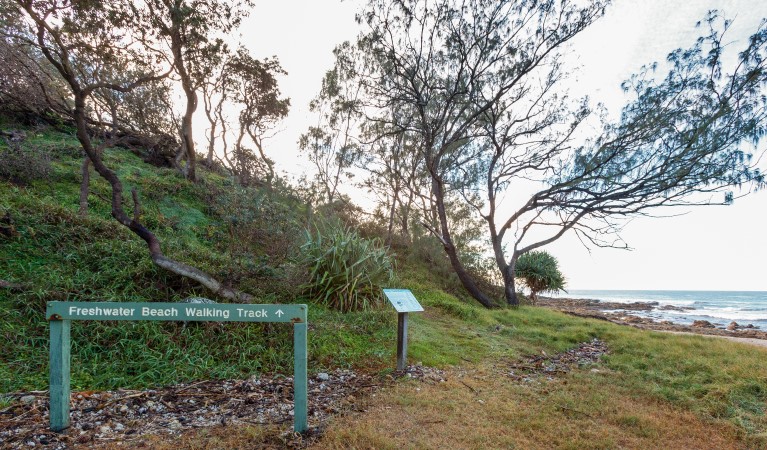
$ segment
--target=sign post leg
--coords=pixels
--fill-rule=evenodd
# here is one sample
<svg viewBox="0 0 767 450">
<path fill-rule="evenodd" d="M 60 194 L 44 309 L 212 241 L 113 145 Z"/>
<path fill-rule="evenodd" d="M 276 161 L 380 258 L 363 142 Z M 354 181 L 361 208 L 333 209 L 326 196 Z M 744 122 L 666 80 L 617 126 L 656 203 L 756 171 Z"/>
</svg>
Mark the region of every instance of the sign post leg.
<svg viewBox="0 0 767 450">
<path fill-rule="evenodd" d="M 302 433 L 308 429 L 307 416 L 307 386 L 308 382 L 307 377 L 307 322 L 300 322 L 294 323 L 294 432 Z"/>
<path fill-rule="evenodd" d="M 407 363 L 407 338 L 408 316 L 408 312 L 398 313 L 398 329 L 397 352 L 397 371 L 401 371 L 405 370 Z"/>
<path fill-rule="evenodd" d="M 51 430 L 58 432 L 68 428 L 70 424 L 70 351 L 71 345 L 70 336 L 71 320 L 50 320 L 50 357 L 49 361 L 50 381 L 49 399 L 50 403 L 50 426 Z"/>
</svg>

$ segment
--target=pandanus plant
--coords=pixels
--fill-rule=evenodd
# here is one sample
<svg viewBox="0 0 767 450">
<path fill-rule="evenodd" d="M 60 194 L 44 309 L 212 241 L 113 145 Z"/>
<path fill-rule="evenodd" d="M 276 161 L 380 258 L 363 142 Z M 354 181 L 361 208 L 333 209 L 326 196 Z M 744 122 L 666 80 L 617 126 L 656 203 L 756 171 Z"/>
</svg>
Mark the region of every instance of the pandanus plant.
<svg viewBox="0 0 767 450">
<path fill-rule="evenodd" d="M 304 291 L 314 300 L 331 308 L 345 312 L 370 309 L 382 303 L 382 288 L 392 281 L 394 274 L 394 263 L 380 239 L 367 239 L 362 237 L 355 231 L 348 228 L 327 226 L 322 229 L 306 230 L 306 241 L 301 247 L 300 263 L 309 270 L 309 280 L 304 286 Z"/>
</svg>

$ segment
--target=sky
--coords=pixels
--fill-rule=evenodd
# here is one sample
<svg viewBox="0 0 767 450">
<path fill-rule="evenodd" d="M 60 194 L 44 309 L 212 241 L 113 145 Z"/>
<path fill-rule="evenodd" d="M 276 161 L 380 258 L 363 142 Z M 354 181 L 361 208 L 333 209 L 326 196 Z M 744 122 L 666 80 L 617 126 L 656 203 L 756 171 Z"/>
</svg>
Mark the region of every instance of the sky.
<svg viewBox="0 0 767 450">
<path fill-rule="evenodd" d="M 621 235 L 633 250 L 586 248 L 571 234 L 545 248 L 557 257 L 570 289 L 746 290 L 767 291 L 767 190 L 736 199 L 734 205 L 700 207 L 658 212 L 675 217 L 637 218 L 628 223 Z M 711 9 L 719 9 L 735 22 L 728 34 L 732 40 L 744 39 L 757 28 L 760 19 L 767 16 L 767 2 L 759 0 L 616 0 L 603 18 L 576 38 L 572 44 L 573 65 L 579 67 L 572 94 L 586 95 L 616 112 L 625 101 L 619 84 L 646 63 L 663 60 L 668 53 L 678 47 L 691 45 L 698 33 L 694 26 Z M 343 41 L 354 39 L 359 29 L 353 18 L 362 3 L 358 0 L 257 0 L 255 8 L 241 29 L 243 43 L 258 58 L 277 56 L 288 75 L 279 80 L 282 93 L 291 98 L 291 109 L 278 134 L 268 143 L 267 154 L 276 161 L 278 168 L 294 176 L 310 167 L 298 154 L 296 143 L 300 134 L 316 122 L 316 117 L 308 111 L 308 103 L 318 93 L 323 75 L 333 64 L 332 48 Z"/>
</svg>

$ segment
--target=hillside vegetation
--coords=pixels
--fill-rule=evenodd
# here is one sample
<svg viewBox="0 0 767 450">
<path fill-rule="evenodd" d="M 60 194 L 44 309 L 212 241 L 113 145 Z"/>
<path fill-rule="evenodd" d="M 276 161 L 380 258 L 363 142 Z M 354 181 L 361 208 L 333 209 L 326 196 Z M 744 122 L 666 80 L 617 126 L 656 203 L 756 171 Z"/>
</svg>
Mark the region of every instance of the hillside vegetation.
<svg viewBox="0 0 767 450">
<path fill-rule="evenodd" d="M 392 404 L 371 403 L 371 416 L 345 418 L 327 434 L 328 446 L 397 447 L 405 444 L 386 432 L 389 426 L 375 408 L 395 407 L 404 414 L 450 415 L 452 410 L 464 423 L 447 422 L 441 432 L 452 433 L 463 424 L 462 445 L 496 447 L 534 441 L 549 432 L 552 445 L 565 445 L 575 423 L 588 422 L 593 429 L 580 437 L 597 446 L 617 446 L 622 442 L 617 436 L 638 436 L 633 446 L 664 436 L 659 430 L 696 421 L 727 431 L 725 444 L 756 447 L 767 445 L 767 358 L 764 350 L 727 342 L 646 332 L 599 321 L 576 318 L 540 308 L 486 309 L 463 299 L 438 258 L 428 263 L 414 251 L 398 247 L 396 277 L 391 286 L 411 289 L 427 311 L 411 315 L 409 361 L 452 370 L 459 368 L 484 373 L 475 386 L 492 409 L 473 412 L 475 393 L 455 382 L 420 393 L 409 382 L 396 385 L 387 397 Z M 81 155 L 77 142 L 69 132 L 42 128 L 25 130 L 26 138 L 19 149 L 1 144 L 0 216 L 3 228 L 0 237 L 0 279 L 7 283 L 0 289 L 0 405 L 9 402 L 1 393 L 47 389 L 48 331 L 44 313 L 47 300 L 160 302 L 211 295 L 194 283 L 156 267 L 149 258 L 144 243 L 109 216 L 109 188 L 100 178 L 92 178 L 88 216 L 78 215 Z M 340 314 L 303 296 L 308 270 L 295 263 L 309 217 L 325 214 L 327 220 L 343 221 L 344 213 L 312 211 L 288 188 L 243 188 L 216 171 L 200 170 L 198 184 L 185 181 L 175 170 L 153 167 L 126 149 L 107 149 L 103 158 L 129 187 L 135 187 L 142 201 L 142 220 L 162 240 L 164 253 L 175 259 L 189 262 L 237 288 L 255 295 L 260 303 L 309 303 L 309 371 L 314 373 L 339 367 L 384 374 L 393 370 L 397 314 L 387 306 Z M 117 322 L 73 322 L 72 333 L 72 390 L 133 389 L 206 379 L 244 378 L 261 373 L 291 373 L 292 356 L 291 328 L 277 324 Z M 554 387 L 522 388 L 487 368 L 499 361 L 519 361 L 526 356 L 561 352 L 597 337 L 611 350 L 592 372 L 589 367 L 579 368 Z M 564 408 L 540 406 L 553 395 Z M 421 437 L 416 445 L 431 446 L 442 442 Z M 375 236 L 375 227 L 361 226 L 366 236 Z M 524 436 L 510 432 L 525 427 L 531 434 Z M 492 436 L 495 427 L 509 429 Z"/>
</svg>

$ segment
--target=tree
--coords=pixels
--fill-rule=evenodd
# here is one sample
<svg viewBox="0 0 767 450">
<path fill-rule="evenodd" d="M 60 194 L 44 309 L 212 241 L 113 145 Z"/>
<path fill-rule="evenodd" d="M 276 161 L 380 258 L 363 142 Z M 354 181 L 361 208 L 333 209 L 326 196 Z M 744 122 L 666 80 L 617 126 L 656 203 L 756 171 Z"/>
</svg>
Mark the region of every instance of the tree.
<svg viewBox="0 0 767 450">
<path fill-rule="evenodd" d="M 536 302 L 538 293 L 545 292 L 556 292 L 565 289 L 565 279 L 559 269 L 557 259 L 544 250 L 540 251 L 531 251 L 520 256 L 517 262 L 515 276 L 520 279 L 531 291 L 530 299 L 532 303 Z"/>
<path fill-rule="evenodd" d="M 276 59 L 257 60 L 251 57 L 246 50 L 241 48 L 226 67 L 232 73 L 236 95 L 234 99 L 241 109 L 238 116 L 239 128 L 239 136 L 237 140 L 237 148 L 240 164 L 240 173 L 250 177 L 259 176 L 264 179 L 267 185 L 271 185 L 275 175 L 273 162 L 265 153 L 265 140 L 269 138 L 277 123 L 287 115 L 290 104 L 289 98 L 280 98 L 281 94 L 277 84 L 276 75 L 286 74 Z M 243 137 L 248 136 L 256 149 L 257 154 L 246 149 L 243 144 Z"/>
<path fill-rule="evenodd" d="M 133 5 L 134 12 L 150 27 L 140 31 L 144 41 L 152 45 L 156 42 L 162 43 L 170 53 L 167 57 L 179 79 L 186 99 L 186 106 L 182 116 L 180 129 L 181 147 L 178 159 L 186 158 L 186 166 L 181 169 L 188 180 L 196 181 L 196 156 L 193 137 L 193 115 L 197 108 L 198 102 L 197 93 L 227 48 L 225 43 L 219 35 L 225 35 L 237 27 L 248 12 L 248 8 L 253 6 L 251 1 L 243 0 L 232 3 L 218 0 L 146 0 L 144 9 Z"/>
<path fill-rule="evenodd" d="M 451 194 L 461 192 L 462 168 L 477 157 L 482 149 L 470 140 L 477 135 L 477 127 L 485 112 L 499 101 L 524 92 L 525 77 L 547 62 L 554 51 L 603 14 L 605 2 L 597 1 L 582 7 L 568 3 L 472 0 L 460 3 L 449 1 L 428 2 L 414 0 L 389 4 L 383 1 L 373 0 L 359 18 L 370 30 L 358 41 L 360 82 L 366 89 L 372 120 L 389 124 L 390 128 L 415 134 L 420 145 L 419 155 L 430 178 L 430 188 L 439 225 L 436 235 L 441 242 L 457 275 L 468 292 L 485 306 L 490 307 L 495 302 L 481 291 L 460 260 L 448 221 L 446 201 Z"/>
<path fill-rule="evenodd" d="M 350 50 L 349 44 L 345 43 L 333 50 L 337 61 L 336 67 L 325 74 L 319 95 L 310 102 L 310 111 L 318 113 L 318 124 L 312 127 L 299 138 L 299 148 L 307 154 L 308 158 L 314 165 L 316 169 L 315 179 L 322 193 L 323 200 L 329 204 L 335 201 L 342 181 L 353 176 L 350 170 L 361 157 L 359 138 L 361 115 L 359 109 L 359 96 L 361 87 L 356 83 L 352 65 L 346 58 Z"/>
<path fill-rule="evenodd" d="M 71 112 L 76 126 L 78 140 L 97 173 L 111 185 L 111 214 L 118 222 L 145 241 L 153 262 L 160 267 L 199 282 L 217 294 L 232 300 L 250 301 L 252 296 L 227 287 L 214 278 L 194 267 L 171 259 L 162 253 L 160 240 L 140 222 L 141 210 L 137 191 L 132 189 L 133 215 L 129 215 L 124 208 L 123 185 L 115 171 L 106 166 L 91 134 L 87 104 L 97 90 L 110 90 L 121 93 L 129 92 L 138 86 L 164 78 L 168 74 L 155 72 L 153 56 L 148 48 L 133 45 L 128 37 L 138 35 L 146 26 L 130 5 L 120 2 L 63 4 L 57 1 L 39 1 L 17 0 L 15 14 L 23 14 L 27 28 L 12 27 L 1 29 L 5 36 L 34 46 L 56 70 L 71 92 L 74 106 Z M 97 77 L 100 67 L 119 67 L 131 69 L 125 72 L 135 74 L 136 78 L 115 82 Z M 82 70 L 85 66 L 92 70 Z M 111 69 L 105 73 L 115 73 Z"/>
<path fill-rule="evenodd" d="M 570 231 L 591 245 L 622 246 L 618 233 L 623 218 L 651 213 L 653 208 L 694 204 L 724 203 L 711 195 L 744 184 L 765 182 L 747 151 L 750 144 L 757 144 L 765 131 L 767 109 L 765 105 L 767 26 L 763 23 L 728 74 L 722 67 L 722 36 L 730 24 L 712 13 L 703 24 L 709 28 L 691 49 L 674 51 L 668 58 L 669 72 L 665 78 L 654 77 L 653 65 L 630 80 L 623 87 L 635 96 L 616 123 L 603 122 L 600 133 L 580 145 L 575 136 L 586 134 L 583 124 L 598 120 L 587 100 L 568 99 L 562 51 L 570 40 L 602 16 L 609 1 L 578 2 L 570 0 L 533 2 L 474 0 L 404 1 L 391 3 L 372 0 L 358 20 L 368 28 L 357 43 L 354 57 L 368 120 L 417 136 L 419 157 L 430 177 L 430 189 L 440 226 L 434 230 L 465 289 L 484 306 L 494 306 L 494 301 L 481 291 L 466 270 L 456 248 L 445 204 L 451 196 L 463 199 L 486 224 L 496 263 L 504 279 L 506 302 L 518 305 L 514 287 L 515 267 L 521 255 L 551 243 Z"/>
<path fill-rule="evenodd" d="M 68 103 L 69 97 L 67 90 L 55 75 L 55 71 L 47 62 L 43 56 L 32 47 L 9 37 L 4 32 L 5 36 L 0 36 L 0 59 L 3 63 L 0 67 L 0 113 L 7 113 L 17 117 L 27 117 L 32 120 L 37 120 L 60 115 L 65 116 L 71 107 Z M 0 16 L 6 23 L 4 28 L 18 25 L 18 22 L 12 24 L 15 15 L 8 11 Z"/>
<path fill-rule="evenodd" d="M 202 89 L 205 113 L 210 126 L 208 130 L 208 150 L 207 161 L 210 165 L 216 150 L 217 141 L 222 142 L 219 148 L 228 167 L 243 186 L 262 180 L 269 186 L 275 177 L 272 160 L 266 156 L 265 143 L 278 123 L 287 115 L 290 104 L 289 98 L 281 98 L 276 76 L 286 74 L 275 57 L 261 61 L 253 58 L 245 48 L 239 48 L 236 53 L 222 55 L 223 59 L 216 68 L 216 74 L 209 77 Z M 227 109 L 236 111 L 237 123 L 234 134 L 228 117 L 225 111 L 224 105 L 230 105 Z M 256 152 L 248 148 L 246 138 L 255 146 Z M 227 138 L 231 133 L 233 138 L 233 144 L 231 150 Z"/>
</svg>

